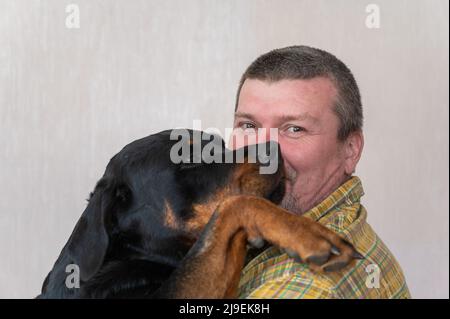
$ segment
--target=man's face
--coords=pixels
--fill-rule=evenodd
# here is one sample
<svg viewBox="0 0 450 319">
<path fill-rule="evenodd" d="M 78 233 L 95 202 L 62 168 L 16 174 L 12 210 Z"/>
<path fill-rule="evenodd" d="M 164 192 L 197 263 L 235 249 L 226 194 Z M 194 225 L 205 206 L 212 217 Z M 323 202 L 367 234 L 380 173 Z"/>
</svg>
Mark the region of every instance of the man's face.
<svg viewBox="0 0 450 319">
<path fill-rule="evenodd" d="M 303 213 L 318 204 L 340 185 L 345 179 L 345 155 L 343 143 L 338 140 L 337 135 L 340 122 L 333 110 L 337 91 L 332 81 L 324 77 L 317 77 L 309 80 L 284 80 L 273 82 L 251 79 L 245 81 L 240 92 L 239 101 L 234 120 L 234 135 L 240 134 L 238 128 L 242 129 L 251 134 L 258 128 L 274 128 L 278 128 L 278 143 L 280 144 L 287 174 L 286 193 L 282 206 L 295 213 Z M 238 138 L 234 148 L 242 147 L 245 142 Z M 265 137 L 257 139 L 258 144 L 270 138 L 268 133 Z"/>
</svg>

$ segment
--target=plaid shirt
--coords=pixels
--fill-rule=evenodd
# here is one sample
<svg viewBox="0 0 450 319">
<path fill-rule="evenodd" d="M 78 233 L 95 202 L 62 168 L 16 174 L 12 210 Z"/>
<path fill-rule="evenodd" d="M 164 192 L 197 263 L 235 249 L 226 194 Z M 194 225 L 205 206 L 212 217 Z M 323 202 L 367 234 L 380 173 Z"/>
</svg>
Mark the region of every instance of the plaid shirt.
<svg viewBox="0 0 450 319">
<path fill-rule="evenodd" d="M 341 235 L 354 244 L 355 248 L 366 257 L 362 260 L 357 260 L 355 266 L 340 271 L 320 274 L 311 272 L 306 264 L 296 262 L 281 250 L 275 247 L 270 247 L 251 261 L 243 270 L 239 286 L 239 298 L 286 298 L 290 299 L 345 298 L 411 298 L 400 266 L 392 254 L 366 221 L 367 213 L 365 209 L 360 203 L 360 198 L 364 194 L 361 182 L 358 177 L 352 177 L 321 203 L 303 215 L 322 224 Z"/>
</svg>

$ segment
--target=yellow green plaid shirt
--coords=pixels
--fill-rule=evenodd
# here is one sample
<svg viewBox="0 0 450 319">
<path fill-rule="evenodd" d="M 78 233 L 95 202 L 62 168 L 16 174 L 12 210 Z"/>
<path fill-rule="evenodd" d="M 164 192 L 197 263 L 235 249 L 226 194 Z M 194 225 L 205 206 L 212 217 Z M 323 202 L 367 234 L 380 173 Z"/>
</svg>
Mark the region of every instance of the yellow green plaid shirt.
<svg viewBox="0 0 450 319">
<path fill-rule="evenodd" d="M 319 274 L 311 272 L 306 264 L 296 262 L 276 247 L 270 247 L 247 264 L 242 273 L 239 288 L 239 298 L 301 298 L 305 299 L 338 298 L 410 298 L 410 294 L 400 266 L 386 246 L 376 234 L 367 222 L 367 213 L 365 209 L 360 203 L 360 199 L 364 193 L 360 179 L 356 177 L 352 177 L 321 203 L 303 215 L 322 224 L 340 234 L 355 245 L 357 250 L 366 257 L 362 260 L 358 260 L 355 266 L 336 272 Z"/>
</svg>

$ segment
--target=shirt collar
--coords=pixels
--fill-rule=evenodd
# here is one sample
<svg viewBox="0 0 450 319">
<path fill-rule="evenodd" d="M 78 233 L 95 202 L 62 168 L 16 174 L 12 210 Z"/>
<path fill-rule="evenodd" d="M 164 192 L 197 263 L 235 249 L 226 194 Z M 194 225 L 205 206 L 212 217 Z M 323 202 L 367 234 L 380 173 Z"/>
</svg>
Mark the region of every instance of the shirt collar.
<svg viewBox="0 0 450 319">
<path fill-rule="evenodd" d="M 317 221 L 329 212 L 339 207 L 344 204 L 349 206 L 355 203 L 360 201 L 360 199 L 364 194 L 364 192 L 361 181 L 357 176 L 353 176 L 347 181 L 343 184 L 318 205 L 303 214 L 305 216 Z"/>
</svg>

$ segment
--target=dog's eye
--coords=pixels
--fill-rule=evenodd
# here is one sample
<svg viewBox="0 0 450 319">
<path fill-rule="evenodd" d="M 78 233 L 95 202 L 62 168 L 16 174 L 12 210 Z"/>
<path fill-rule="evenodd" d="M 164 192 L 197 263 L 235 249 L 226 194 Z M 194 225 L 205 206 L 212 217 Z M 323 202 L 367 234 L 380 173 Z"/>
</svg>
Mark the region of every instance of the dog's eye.
<svg viewBox="0 0 450 319">
<path fill-rule="evenodd" d="M 115 190 L 115 197 L 123 203 L 125 203 L 130 200 L 132 193 L 129 187 L 125 185 L 119 185 Z"/>
</svg>

